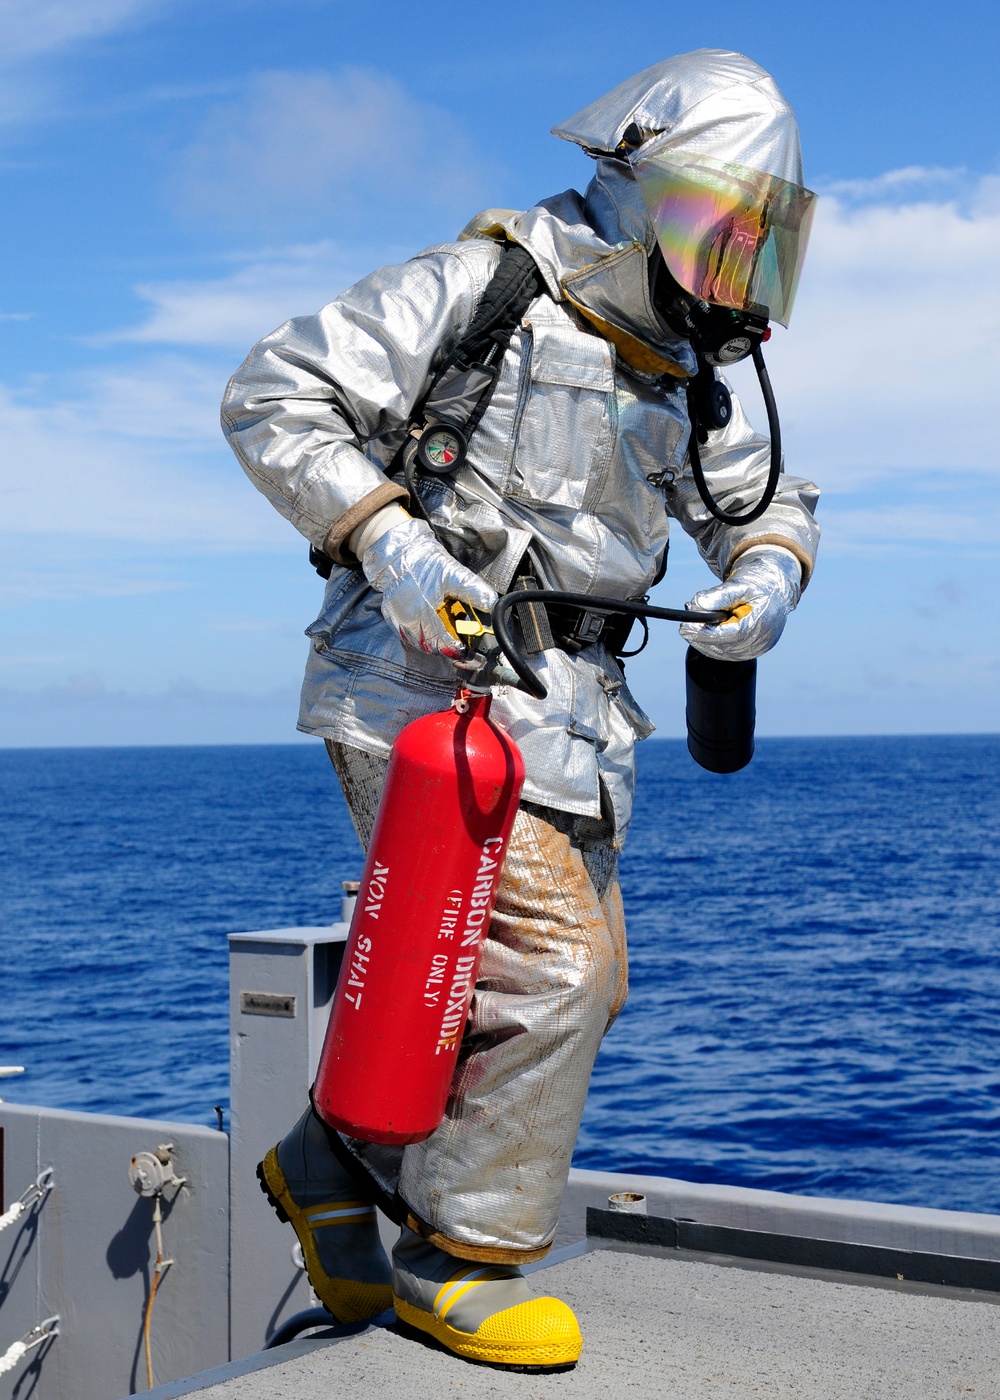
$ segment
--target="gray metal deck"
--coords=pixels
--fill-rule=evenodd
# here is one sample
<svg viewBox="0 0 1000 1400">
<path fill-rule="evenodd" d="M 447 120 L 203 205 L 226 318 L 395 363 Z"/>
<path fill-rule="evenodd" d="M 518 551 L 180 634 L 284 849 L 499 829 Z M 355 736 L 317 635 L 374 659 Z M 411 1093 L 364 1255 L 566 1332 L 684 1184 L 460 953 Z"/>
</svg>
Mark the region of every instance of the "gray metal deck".
<svg viewBox="0 0 1000 1400">
<path fill-rule="evenodd" d="M 534 1377 L 476 1366 L 381 1327 L 337 1339 L 304 1340 L 152 1392 L 151 1400 L 196 1395 L 199 1400 L 397 1400 L 422 1400 L 451 1394 L 469 1400 L 655 1397 L 659 1400 L 714 1400 L 720 1397 L 765 1397 L 769 1400 L 955 1400 L 966 1395 L 982 1400 L 1000 1400 L 1000 1298 L 955 1290 L 788 1268 L 639 1247 L 610 1246 L 591 1250 L 536 1271 L 535 1291 L 551 1291 L 569 1302 L 579 1317 L 585 1340 L 584 1354 L 574 1372 Z"/>
</svg>

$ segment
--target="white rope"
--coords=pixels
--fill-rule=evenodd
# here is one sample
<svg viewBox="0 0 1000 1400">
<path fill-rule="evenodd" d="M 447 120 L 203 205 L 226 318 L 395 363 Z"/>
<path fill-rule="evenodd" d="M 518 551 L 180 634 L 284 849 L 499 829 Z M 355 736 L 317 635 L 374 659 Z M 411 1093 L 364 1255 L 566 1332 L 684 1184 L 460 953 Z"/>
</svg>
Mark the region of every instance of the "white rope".
<svg viewBox="0 0 1000 1400">
<path fill-rule="evenodd" d="M 154 1386 L 151 1349 L 150 1328 L 153 1307 L 159 1285 L 164 1274 L 174 1262 L 173 1258 L 164 1259 L 163 1254 L 161 1197 L 163 1191 L 156 1191 L 154 1199 L 153 1219 L 157 1249 L 157 1255 L 144 1315 L 143 1332 L 148 1389 L 152 1390 Z"/>
<path fill-rule="evenodd" d="M 27 1352 L 28 1348 L 26 1342 L 18 1340 L 12 1344 L 0 1359 L 0 1374 L 4 1374 L 13 1369 Z"/>
<path fill-rule="evenodd" d="M 54 1185 L 52 1168 L 46 1168 L 36 1179 L 8 1209 L 0 1217 L 0 1232 L 17 1221 L 25 1211 L 38 1201 L 42 1199 Z"/>
<path fill-rule="evenodd" d="M 14 1202 L 10 1208 L 0 1216 L 0 1231 L 12 1224 L 21 1216 L 25 1209 L 25 1205 L 19 1200 Z"/>
<path fill-rule="evenodd" d="M 14 1342 L 0 1358 L 0 1376 L 14 1369 L 28 1351 L 58 1334 L 59 1316 L 54 1316 L 39 1324 L 19 1340 Z"/>
</svg>

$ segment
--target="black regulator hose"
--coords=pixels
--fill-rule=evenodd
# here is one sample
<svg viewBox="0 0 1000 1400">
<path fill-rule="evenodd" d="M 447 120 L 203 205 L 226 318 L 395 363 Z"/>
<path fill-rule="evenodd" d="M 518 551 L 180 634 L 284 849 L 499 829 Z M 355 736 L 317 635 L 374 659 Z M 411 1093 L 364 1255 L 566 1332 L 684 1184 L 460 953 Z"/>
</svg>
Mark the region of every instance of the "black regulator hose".
<svg viewBox="0 0 1000 1400">
<path fill-rule="evenodd" d="M 689 410 L 691 421 L 689 452 L 694 480 L 701 500 L 714 518 L 728 525 L 743 525 L 752 523 L 760 518 L 772 503 L 781 471 L 781 446 L 780 423 L 772 387 L 759 344 L 751 351 L 766 409 L 771 447 L 770 468 L 767 482 L 759 502 L 745 514 L 735 514 L 724 511 L 713 498 L 707 484 L 700 457 L 697 415 L 689 396 Z"/>
<path fill-rule="evenodd" d="M 526 589 L 512 591 L 499 598 L 492 611 L 492 627 L 500 648 L 527 693 L 538 699 L 547 698 L 547 688 L 531 669 L 513 634 L 510 624 L 510 610 L 518 604 L 542 603 L 575 606 L 600 615 L 624 615 L 636 618 L 650 618 L 669 621 L 717 624 L 729 619 L 730 613 L 724 610 L 690 610 L 658 607 L 642 602 L 552 590 Z"/>
</svg>

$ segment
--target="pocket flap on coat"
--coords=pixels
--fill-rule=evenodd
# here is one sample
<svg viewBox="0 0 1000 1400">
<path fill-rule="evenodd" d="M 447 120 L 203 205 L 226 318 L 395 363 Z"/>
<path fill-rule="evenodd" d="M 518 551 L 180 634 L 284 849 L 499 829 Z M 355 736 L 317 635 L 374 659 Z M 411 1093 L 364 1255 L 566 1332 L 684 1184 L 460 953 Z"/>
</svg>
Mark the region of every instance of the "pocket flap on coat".
<svg viewBox="0 0 1000 1400">
<path fill-rule="evenodd" d="M 533 338 L 531 377 L 534 382 L 556 384 L 608 393 L 614 389 L 614 366 L 611 347 L 597 336 L 584 332 L 569 324 L 555 325 L 542 322 L 532 324 Z"/>
</svg>

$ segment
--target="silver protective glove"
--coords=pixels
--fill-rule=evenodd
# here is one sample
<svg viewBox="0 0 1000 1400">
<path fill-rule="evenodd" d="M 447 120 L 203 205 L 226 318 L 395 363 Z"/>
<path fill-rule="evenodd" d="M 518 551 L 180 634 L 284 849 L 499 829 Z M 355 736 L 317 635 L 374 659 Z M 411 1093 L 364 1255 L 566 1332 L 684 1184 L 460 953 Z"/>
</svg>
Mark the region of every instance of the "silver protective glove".
<svg viewBox="0 0 1000 1400">
<path fill-rule="evenodd" d="M 779 640 L 788 616 L 797 605 L 801 592 L 801 565 L 791 553 L 780 549 L 757 548 L 749 551 L 739 558 L 726 582 L 696 594 L 686 606 L 700 610 L 733 610 L 734 619 L 718 624 L 682 623 L 679 630 L 682 638 L 706 656 L 723 661 L 744 661 L 760 656 L 772 648 Z"/>
<path fill-rule="evenodd" d="M 481 611 L 491 612 L 497 598 L 496 593 L 476 575 L 455 560 L 438 541 L 426 521 L 411 518 L 394 525 L 365 549 L 361 561 L 363 571 L 374 589 L 381 593 L 381 611 L 387 623 L 398 633 L 405 644 L 428 653 L 440 654 L 453 659 L 461 659 L 464 650 L 444 625 L 437 611 L 449 598 L 457 598 Z"/>
</svg>

